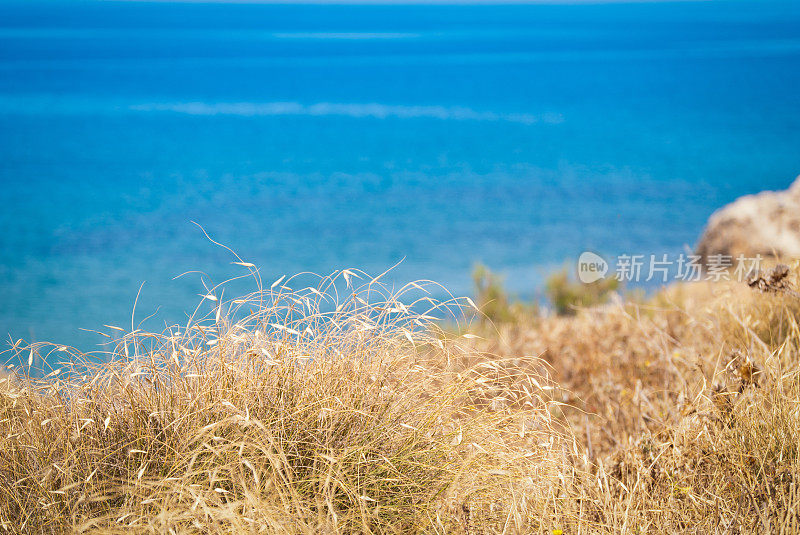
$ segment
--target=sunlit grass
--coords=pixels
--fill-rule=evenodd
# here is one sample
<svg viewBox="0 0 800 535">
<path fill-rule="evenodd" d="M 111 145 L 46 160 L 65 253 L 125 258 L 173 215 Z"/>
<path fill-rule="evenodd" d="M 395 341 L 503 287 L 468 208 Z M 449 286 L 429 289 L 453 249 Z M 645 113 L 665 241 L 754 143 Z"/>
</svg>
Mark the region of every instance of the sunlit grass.
<svg viewBox="0 0 800 535">
<path fill-rule="evenodd" d="M 97 363 L 72 349 L 44 344 L 16 348 L 16 353 L 65 360 L 42 380 L 19 374 L 5 382 L 0 401 L 0 526 L 21 533 L 71 530 L 185 532 L 266 530 L 272 532 L 444 532 L 467 527 L 471 517 L 502 523 L 515 502 L 514 483 L 536 472 L 539 462 L 554 451 L 546 402 L 535 376 L 525 376 L 466 349 L 459 339 L 449 339 L 436 325 L 444 316 L 457 317 L 465 303 L 432 301 L 420 282 L 394 292 L 359 273 L 348 271 L 318 279 L 316 286 L 293 291 L 285 280 L 245 298 L 223 303 L 214 289 L 203 299 L 214 307 L 208 317 L 161 333 L 131 332 L 119 338 L 108 363 Z"/>
<path fill-rule="evenodd" d="M 19 364 L 0 384 L 0 526 L 8 532 L 241 533 L 793 533 L 800 532 L 800 311 L 795 265 L 779 288 L 750 288 L 741 282 L 673 286 L 648 300 L 576 309 L 572 317 L 531 310 L 494 322 L 458 323 L 473 314 L 471 299 L 436 302 L 427 293 L 430 283 L 413 283 L 395 291 L 359 272 L 347 271 L 309 281 L 309 275 L 262 286 L 252 265 L 241 263 L 255 278 L 259 291 L 242 299 L 223 301 L 221 288 L 210 288 L 202 302 L 209 315 L 157 333 L 110 328 L 118 337 L 105 363 L 62 346 L 16 344 L 11 354 Z M 45 361 L 54 367 L 31 379 L 28 364 Z"/>
</svg>

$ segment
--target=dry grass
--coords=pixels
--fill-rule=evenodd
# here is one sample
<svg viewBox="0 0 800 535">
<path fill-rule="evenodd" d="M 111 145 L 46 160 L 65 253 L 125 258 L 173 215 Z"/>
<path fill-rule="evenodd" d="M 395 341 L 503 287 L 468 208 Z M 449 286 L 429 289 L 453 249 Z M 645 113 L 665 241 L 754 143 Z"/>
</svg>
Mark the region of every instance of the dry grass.
<svg viewBox="0 0 800 535">
<path fill-rule="evenodd" d="M 574 318 L 554 317 L 541 319 L 534 326 L 506 325 L 484 348 L 495 353 L 539 355 L 552 365 L 551 378 L 560 387 L 557 398 L 564 402 L 557 414 L 581 441 L 586 460 L 574 477 L 565 479 L 559 497 L 562 517 L 553 516 L 566 532 L 733 533 L 799 533 L 800 527 L 800 302 L 796 295 L 798 270 L 795 264 L 782 289 L 761 292 L 742 283 L 701 283 L 671 287 L 646 304 L 622 303 L 584 310 Z"/>
<path fill-rule="evenodd" d="M 460 317 L 466 301 L 432 302 L 420 282 L 394 292 L 354 271 L 318 279 L 312 288 L 290 290 L 287 281 L 228 304 L 206 299 L 215 307 L 209 317 L 157 334 L 133 331 L 118 339 L 111 364 L 93 364 L 70 348 L 42 345 L 13 349 L 25 361 L 31 351 L 54 363 L 53 350 L 69 361 L 50 377 L 33 381 L 20 372 L 0 387 L 0 526 L 9 532 L 348 533 L 800 533 L 800 301 L 796 295 L 798 271 L 795 265 L 776 288 L 727 283 L 674 286 L 645 303 L 618 303 L 582 310 L 571 317 L 518 315 L 497 327 L 486 321 L 471 326 L 479 337 L 448 334 L 439 327 Z"/>
<path fill-rule="evenodd" d="M 17 355 L 67 361 L 40 381 L 21 376 L 6 382 L 0 397 L 0 526 L 9 532 L 265 532 L 286 533 L 450 532 L 470 529 L 471 522 L 503 529 L 524 483 L 547 466 L 542 461 L 553 453 L 548 411 L 535 377 L 506 372 L 505 366 L 468 352 L 458 340 L 448 340 L 434 322 L 460 313 L 459 302 L 438 303 L 429 299 L 420 283 L 392 293 L 375 280 L 352 290 L 359 273 L 343 272 L 295 292 L 284 282 L 240 300 L 219 304 L 213 291 L 206 300 L 216 307 L 208 318 L 157 334 L 134 331 L 117 340 L 110 364 L 93 364 L 72 349 L 42 344 L 16 349 Z"/>
</svg>

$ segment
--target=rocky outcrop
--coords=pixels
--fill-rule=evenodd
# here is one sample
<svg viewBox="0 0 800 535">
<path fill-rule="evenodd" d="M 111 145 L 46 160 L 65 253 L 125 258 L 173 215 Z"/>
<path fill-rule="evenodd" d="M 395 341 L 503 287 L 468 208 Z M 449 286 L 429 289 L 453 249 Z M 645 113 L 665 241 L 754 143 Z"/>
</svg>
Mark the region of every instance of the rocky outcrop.
<svg viewBox="0 0 800 535">
<path fill-rule="evenodd" d="M 744 196 L 716 211 L 710 218 L 695 251 L 705 259 L 714 254 L 731 255 L 735 257 L 740 254 L 750 257 L 760 254 L 765 257 L 772 256 L 785 259 L 800 257 L 800 176 L 786 191 L 767 191 L 753 195 Z"/>
</svg>

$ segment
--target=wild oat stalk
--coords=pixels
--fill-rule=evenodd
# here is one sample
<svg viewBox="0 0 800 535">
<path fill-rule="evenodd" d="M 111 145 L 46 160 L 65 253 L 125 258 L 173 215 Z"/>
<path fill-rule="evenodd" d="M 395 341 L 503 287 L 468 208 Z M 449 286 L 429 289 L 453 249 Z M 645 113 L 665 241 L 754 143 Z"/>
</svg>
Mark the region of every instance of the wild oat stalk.
<svg viewBox="0 0 800 535">
<path fill-rule="evenodd" d="M 301 280 L 282 280 L 245 298 L 222 302 L 215 287 L 203 300 L 213 307 L 209 315 L 155 334 L 138 330 L 122 334 L 104 359 L 52 344 L 17 345 L 13 351 L 17 360 L 61 362 L 42 379 L 19 373 L 5 380 L 0 395 L 0 527 L 16 533 L 80 531 L 125 532 L 220 532 L 263 531 L 277 533 L 419 532 L 465 530 L 480 516 L 504 524 L 515 502 L 513 490 L 536 474 L 553 449 L 546 400 L 535 376 L 506 369 L 449 337 L 437 326 L 443 317 L 460 318 L 461 301 L 438 302 L 428 297 L 425 283 L 411 283 L 397 292 L 357 271 L 345 271 L 316 279 L 316 285 L 293 291 L 289 285 Z"/>
</svg>

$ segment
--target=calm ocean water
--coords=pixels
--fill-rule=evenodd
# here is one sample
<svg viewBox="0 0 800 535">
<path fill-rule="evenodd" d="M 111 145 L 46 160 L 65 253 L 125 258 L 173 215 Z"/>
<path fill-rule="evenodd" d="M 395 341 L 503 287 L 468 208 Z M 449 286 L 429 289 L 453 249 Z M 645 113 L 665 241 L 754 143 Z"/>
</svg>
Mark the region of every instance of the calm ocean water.
<svg viewBox="0 0 800 535">
<path fill-rule="evenodd" d="M 741 194 L 786 187 L 800 171 L 800 3 L 752 1 L 561 6 L 292 6 L 90 2 L 0 2 L 0 334 L 28 340 L 51 340 L 91 349 L 99 338 L 82 330 L 108 324 L 129 325 L 133 302 L 143 281 L 137 319 L 160 309 L 150 328 L 181 320 L 203 291 L 198 274 L 172 279 L 187 270 L 201 270 L 216 282 L 240 273 L 229 253 L 211 244 L 191 221 L 262 269 L 265 280 L 301 271 L 327 272 L 355 266 L 376 273 L 403 259 L 393 274 L 394 280 L 435 279 L 461 295 L 470 291 L 470 267 L 479 260 L 505 274 L 509 288 L 525 296 L 535 295 L 545 273 L 588 248 L 611 256 L 625 252 L 677 254 L 694 244 L 710 212 Z"/>
</svg>

